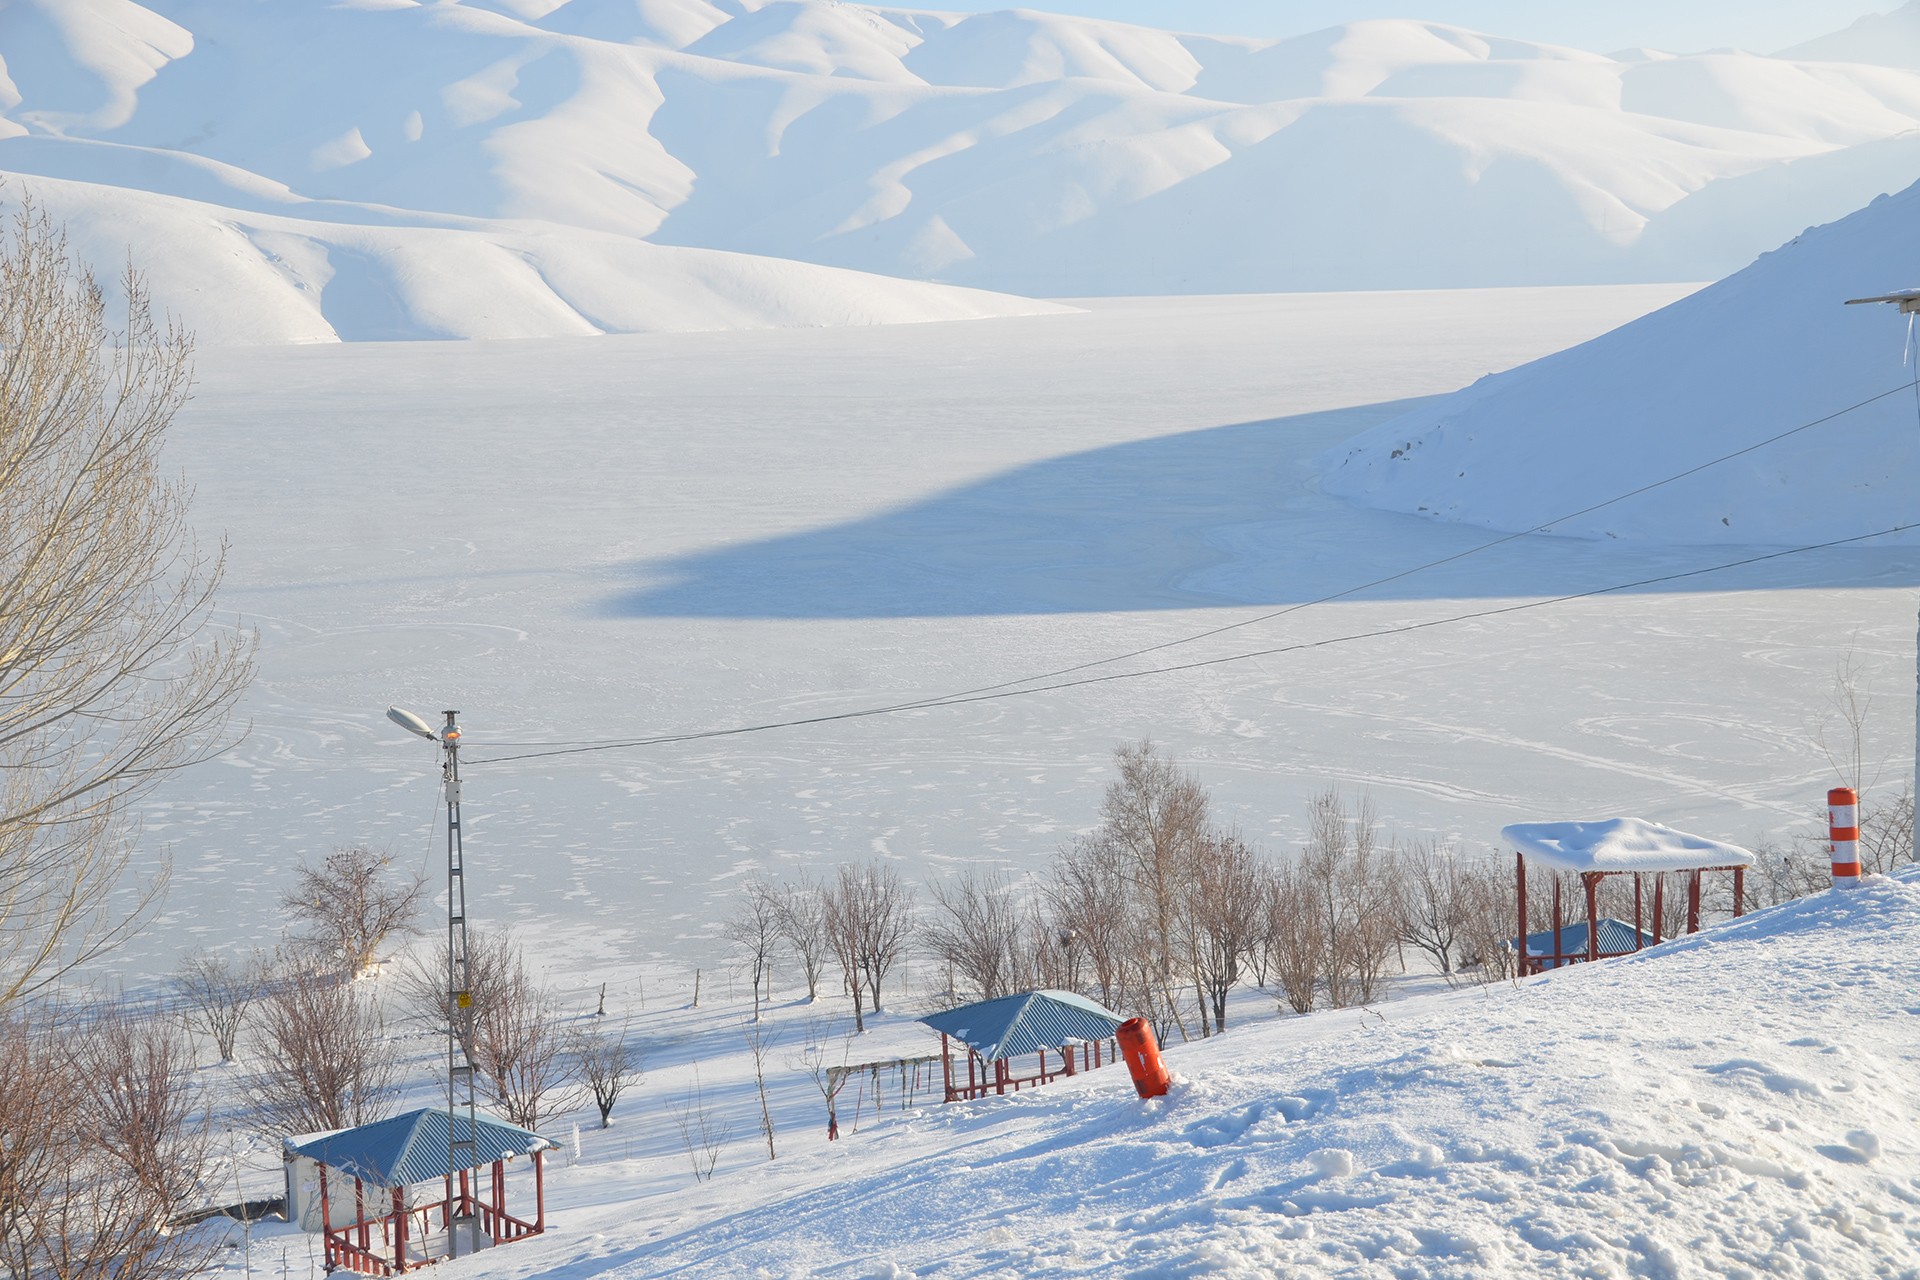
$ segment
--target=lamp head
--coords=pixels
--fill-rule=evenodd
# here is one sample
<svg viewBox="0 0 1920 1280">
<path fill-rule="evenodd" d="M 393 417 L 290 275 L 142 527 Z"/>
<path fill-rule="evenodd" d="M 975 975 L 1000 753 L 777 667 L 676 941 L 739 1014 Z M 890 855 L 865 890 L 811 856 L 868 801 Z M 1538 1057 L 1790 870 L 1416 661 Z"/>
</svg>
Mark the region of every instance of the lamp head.
<svg viewBox="0 0 1920 1280">
<path fill-rule="evenodd" d="M 412 733 L 430 740 L 438 740 L 438 736 L 428 724 L 418 715 L 397 707 L 389 707 L 386 714 L 389 719 Z"/>
<path fill-rule="evenodd" d="M 1905 289 L 1892 291 L 1886 294 L 1847 300 L 1846 305 L 1870 304 L 1877 303 L 1897 304 L 1902 314 L 1914 314 L 1920 311 L 1920 289 Z"/>
</svg>

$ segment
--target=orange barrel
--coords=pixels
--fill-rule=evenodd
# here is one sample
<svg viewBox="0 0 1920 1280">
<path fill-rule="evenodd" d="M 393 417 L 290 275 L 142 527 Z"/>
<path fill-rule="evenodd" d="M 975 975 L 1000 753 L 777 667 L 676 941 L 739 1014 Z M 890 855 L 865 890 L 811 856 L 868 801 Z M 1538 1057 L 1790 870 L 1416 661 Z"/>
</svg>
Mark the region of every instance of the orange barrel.
<svg viewBox="0 0 1920 1280">
<path fill-rule="evenodd" d="M 1858 797 L 1854 788 L 1832 788 L 1828 794 L 1830 816 L 1831 866 L 1832 883 L 1835 888 L 1852 888 L 1857 886 L 1861 872 L 1859 856 Z"/>
<path fill-rule="evenodd" d="M 1169 1089 L 1171 1077 L 1162 1060 L 1154 1033 L 1149 1023 L 1144 1018 L 1136 1017 L 1122 1023 L 1117 1032 L 1117 1040 L 1129 1067 L 1137 1091 L 1142 1100 L 1165 1095 Z"/>
</svg>

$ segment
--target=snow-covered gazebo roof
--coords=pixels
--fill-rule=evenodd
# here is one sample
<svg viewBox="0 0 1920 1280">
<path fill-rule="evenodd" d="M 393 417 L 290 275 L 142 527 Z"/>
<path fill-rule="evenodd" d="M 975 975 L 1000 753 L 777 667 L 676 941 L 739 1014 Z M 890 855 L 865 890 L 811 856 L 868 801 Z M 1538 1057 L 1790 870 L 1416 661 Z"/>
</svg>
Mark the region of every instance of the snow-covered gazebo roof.
<svg viewBox="0 0 1920 1280">
<path fill-rule="evenodd" d="M 1059 1048 L 1070 1041 L 1091 1042 L 1109 1039 L 1125 1019 L 1093 1001 L 1068 991 L 1044 990 L 1006 996 L 930 1015 L 919 1020 L 975 1049 L 988 1062 L 1016 1056 L 1046 1048 Z"/>
<path fill-rule="evenodd" d="M 398 1187 L 443 1178 L 449 1173 L 449 1138 L 453 1135 L 447 1109 L 426 1108 L 302 1141 L 288 1141 L 285 1154 L 313 1160 L 379 1187 Z M 475 1145 L 468 1168 L 478 1168 L 512 1156 L 553 1148 L 558 1144 L 531 1131 L 499 1121 L 482 1113 L 476 1115 Z M 460 1130 L 465 1134 L 465 1117 L 460 1115 Z"/>
<path fill-rule="evenodd" d="M 1615 818 L 1597 821 L 1521 823 L 1504 826 L 1501 836 L 1517 851 L 1553 869 L 1579 873 L 1650 873 L 1751 867 L 1756 855 L 1741 847 L 1674 830 L 1663 825 L 1635 818 Z"/>
</svg>

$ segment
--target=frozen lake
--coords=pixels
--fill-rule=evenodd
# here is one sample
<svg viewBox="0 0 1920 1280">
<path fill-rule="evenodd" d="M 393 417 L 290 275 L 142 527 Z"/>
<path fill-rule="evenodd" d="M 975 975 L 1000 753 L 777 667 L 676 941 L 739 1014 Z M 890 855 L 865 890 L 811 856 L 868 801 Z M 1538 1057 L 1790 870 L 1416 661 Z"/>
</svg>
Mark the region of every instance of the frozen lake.
<svg viewBox="0 0 1920 1280">
<path fill-rule="evenodd" d="M 176 882 L 162 924 L 113 962 L 135 984 L 194 944 L 268 942 L 280 929 L 274 902 L 299 857 L 366 841 L 431 871 L 442 865 L 435 750 L 384 720 L 387 705 L 463 712 L 468 856 L 476 919 L 535 927 L 568 956 L 713 961 L 710 930 L 738 878 L 885 855 L 916 877 L 975 858 L 1032 870 L 1094 817 L 1114 744 L 1151 735 L 1211 784 L 1220 812 L 1273 853 L 1299 839 L 1305 799 L 1328 786 L 1367 791 L 1394 831 L 1487 850 L 1512 820 L 1635 814 L 1740 843 L 1793 828 L 1821 801 L 1829 771 L 1810 741 L 1839 659 L 1851 649 L 1876 690 L 1872 750 L 1896 785 L 1911 757 L 1912 555 L 1863 551 L 1788 558 L 1683 583 L 1174 674 L 716 740 L 487 763 L 563 744 L 718 729 L 913 700 L 1075 666 L 1268 613 L 1480 544 L 1485 532 L 1350 507 L 1317 492 L 1311 459 L 1407 404 L 1599 333 L 1685 292 L 1664 286 L 1098 301 L 1076 315 L 881 328 L 207 351 L 171 455 L 198 486 L 197 526 L 233 543 L 223 604 L 262 634 L 250 737 L 226 758 L 182 778 L 150 814 L 147 840 L 172 848 Z M 1739 558 L 1725 548 L 1651 550 L 1533 537 L 1366 594 L 1151 655 L 1135 667 L 1264 650 L 1667 574 Z"/>
</svg>

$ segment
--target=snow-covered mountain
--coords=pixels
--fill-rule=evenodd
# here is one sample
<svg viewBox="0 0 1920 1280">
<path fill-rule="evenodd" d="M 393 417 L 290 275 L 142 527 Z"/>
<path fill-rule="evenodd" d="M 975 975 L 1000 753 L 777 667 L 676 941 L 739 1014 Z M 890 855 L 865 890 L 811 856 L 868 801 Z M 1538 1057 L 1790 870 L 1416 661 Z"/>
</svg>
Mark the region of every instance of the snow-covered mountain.
<svg viewBox="0 0 1920 1280">
<path fill-rule="evenodd" d="M 719 250 L 1030 295 L 1370 288 L 1709 278 L 1737 268 L 1765 247 L 1920 176 L 1920 70 L 1812 45 L 1804 60 L 1735 53 L 1602 55 L 1409 20 L 1364 21 L 1282 41 L 1195 36 L 1028 11 L 954 15 L 811 0 L 463 0 L 239 5 L 208 0 L 19 0 L 0 11 L 0 170 L 72 223 L 85 251 L 111 264 L 130 246 L 167 302 L 216 341 L 522 334 L 996 314 L 1019 303 L 679 251 Z"/>
<path fill-rule="evenodd" d="M 1373 506 L 1518 531 L 1554 520 L 1553 533 L 1674 543 L 1814 543 L 1910 524 L 1917 518 L 1912 496 L 1920 484 L 1920 395 L 1906 390 L 1914 371 L 1902 361 L 1907 325 L 1892 305 L 1844 307 L 1844 302 L 1920 285 L 1920 184 L 1832 224 L 1815 228 L 1727 279 L 1597 339 L 1498 375 L 1387 423 L 1322 458 L 1325 489 Z M 1808 429 L 1633 498 L 1565 519 L 1561 517 L 1804 426 Z"/>
</svg>

